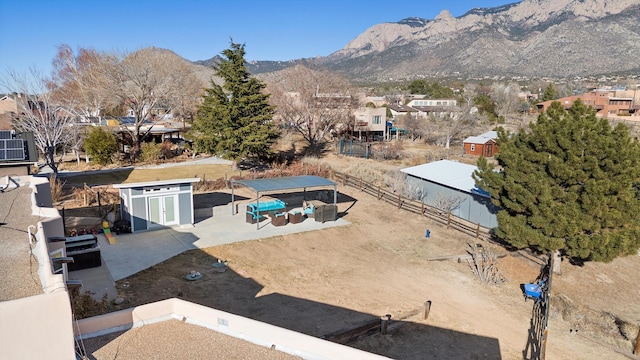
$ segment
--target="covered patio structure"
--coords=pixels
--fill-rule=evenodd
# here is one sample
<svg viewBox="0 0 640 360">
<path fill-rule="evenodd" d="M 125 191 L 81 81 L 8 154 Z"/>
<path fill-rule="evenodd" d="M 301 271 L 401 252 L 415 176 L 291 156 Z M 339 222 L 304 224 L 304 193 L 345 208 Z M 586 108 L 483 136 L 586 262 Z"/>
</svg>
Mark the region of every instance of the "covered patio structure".
<svg viewBox="0 0 640 360">
<path fill-rule="evenodd" d="M 271 193 L 271 192 L 298 189 L 303 189 L 303 199 L 306 199 L 306 190 L 310 188 L 333 187 L 334 196 L 333 197 L 333 205 L 336 206 L 337 202 L 337 183 L 319 176 L 307 175 L 297 176 L 274 178 L 268 178 L 249 180 L 231 180 L 232 200 L 232 215 L 237 214 L 235 203 L 235 198 L 234 189 L 236 184 L 242 185 L 255 191 L 256 195 L 256 204 L 259 209 L 259 204 L 260 194 Z M 260 227 L 260 223 L 258 220 L 256 223 L 258 230 Z"/>
</svg>

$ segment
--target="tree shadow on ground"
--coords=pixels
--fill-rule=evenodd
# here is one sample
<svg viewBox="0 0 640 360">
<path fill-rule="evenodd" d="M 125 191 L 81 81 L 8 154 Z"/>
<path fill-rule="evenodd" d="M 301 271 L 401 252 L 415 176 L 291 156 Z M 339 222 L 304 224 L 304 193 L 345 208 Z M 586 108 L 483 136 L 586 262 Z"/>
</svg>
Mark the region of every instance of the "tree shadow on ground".
<svg viewBox="0 0 640 360">
<path fill-rule="evenodd" d="M 391 318 L 387 335 L 380 335 L 382 314 L 369 314 L 333 305 L 280 293 L 263 293 L 264 286 L 254 279 L 242 276 L 231 264 L 223 271 L 214 265 L 226 260 L 217 258 L 202 250 L 192 250 L 117 282 L 121 295 L 126 301 L 125 306 L 130 307 L 175 297 L 291 330 L 393 358 L 414 359 L 437 358 L 480 358 L 501 359 L 500 346 L 497 339 L 431 326 L 415 320 Z M 202 276 L 199 280 L 189 281 L 184 277 L 192 271 L 198 271 Z M 88 350 L 93 353 L 92 345 L 85 342 Z"/>
<path fill-rule="evenodd" d="M 333 148 L 333 143 L 329 141 L 322 141 L 311 145 L 307 143 L 307 144 L 300 149 L 300 156 L 305 158 L 305 156 L 322 158 L 323 157 L 330 153 Z"/>
</svg>

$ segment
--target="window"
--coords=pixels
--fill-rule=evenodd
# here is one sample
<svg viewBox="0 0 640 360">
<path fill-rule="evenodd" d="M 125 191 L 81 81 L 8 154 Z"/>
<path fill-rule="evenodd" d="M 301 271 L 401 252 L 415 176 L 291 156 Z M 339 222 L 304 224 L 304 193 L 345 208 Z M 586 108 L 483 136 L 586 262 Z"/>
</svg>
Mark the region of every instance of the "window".
<svg viewBox="0 0 640 360">
<path fill-rule="evenodd" d="M 373 116 L 372 123 L 373 124 L 381 124 L 381 116 L 379 115 L 375 116 Z"/>
<path fill-rule="evenodd" d="M 473 151 L 471 152 L 475 151 L 475 144 L 471 144 L 470 147 L 470 151 Z"/>
</svg>

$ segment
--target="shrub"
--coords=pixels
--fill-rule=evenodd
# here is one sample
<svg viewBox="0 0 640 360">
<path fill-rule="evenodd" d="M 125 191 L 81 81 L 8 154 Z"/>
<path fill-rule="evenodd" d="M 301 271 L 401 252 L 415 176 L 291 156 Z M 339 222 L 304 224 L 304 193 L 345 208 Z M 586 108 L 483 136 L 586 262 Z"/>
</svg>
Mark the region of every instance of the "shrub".
<svg viewBox="0 0 640 360">
<path fill-rule="evenodd" d="M 164 141 L 164 142 L 160 144 L 160 156 L 164 159 L 170 159 L 174 157 L 174 152 L 177 148 L 178 147 L 169 141 Z"/>
<path fill-rule="evenodd" d="M 144 162 L 154 162 L 160 159 L 161 154 L 162 150 L 161 144 L 149 143 L 143 143 L 141 147 L 141 153 L 142 151 L 141 157 Z"/>
<path fill-rule="evenodd" d="M 109 303 L 107 294 L 104 294 L 100 300 L 94 299 L 95 292 L 88 292 L 80 293 L 77 289 L 70 292 L 73 313 L 77 319 L 81 319 L 104 314 L 112 310 L 113 306 Z"/>
<path fill-rule="evenodd" d="M 62 200 L 63 194 L 63 189 L 64 183 L 57 179 L 56 175 L 54 174 L 49 178 L 51 194 L 53 203 L 56 203 Z"/>
<path fill-rule="evenodd" d="M 112 133 L 106 131 L 100 127 L 93 127 L 84 142 L 84 148 L 90 156 L 92 161 L 101 165 L 105 165 L 111 163 L 112 159 L 112 155 L 116 153 L 118 149 L 116 138 Z"/>
</svg>

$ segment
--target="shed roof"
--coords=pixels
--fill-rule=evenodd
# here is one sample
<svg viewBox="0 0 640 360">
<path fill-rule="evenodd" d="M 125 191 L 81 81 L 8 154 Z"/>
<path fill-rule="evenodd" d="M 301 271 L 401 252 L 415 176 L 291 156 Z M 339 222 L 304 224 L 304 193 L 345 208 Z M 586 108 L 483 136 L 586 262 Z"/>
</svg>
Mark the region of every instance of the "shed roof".
<svg viewBox="0 0 640 360">
<path fill-rule="evenodd" d="M 337 184 L 336 183 L 323 177 L 308 175 L 304 175 L 302 176 L 297 176 L 274 178 L 268 178 L 249 180 L 232 180 L 232 183 L 236 183 L 250 188 L 258 192 L 295 189 L 304 188 L 334 186 Z"/>
<path fill-rule="evenodd" d="M 471 175 L 477 168 L 476 166 L 448 160 L 443 160 L 434 162 L 411 167 L 400 170 L 409 175 L 432 182 L 463 191 L 487 196 L 486 192 L 476 186 L 475 182 Z"/>
<path fill-rule="evenodd" d="M 192 183 L 199 182 L 201 178 L 185 178 L 181 179 L 175 179 L 152 181 L 146 182 L 130 183 L 114 184 L 112 187 L 122 189 L 127 188 L 142 187 L 157 186 L 172 185 L 186 183 Z"/>
<path fill-rule="evenodd" d="M 498 132 L 496 131 L 488 131 L 478 136 L 481 137 L 495 139 L 499 138 L 498 137 Z"/>
<path fill-rule="evenodd" d="M 470 136 L 463 141 L 463 143 L 480 144 L 485 144 L 489 142 L 494 142 L 496 141 L 491 138 L 490 138 L 479 136 Z"/>
</svg>

